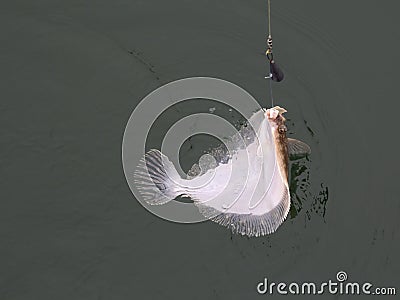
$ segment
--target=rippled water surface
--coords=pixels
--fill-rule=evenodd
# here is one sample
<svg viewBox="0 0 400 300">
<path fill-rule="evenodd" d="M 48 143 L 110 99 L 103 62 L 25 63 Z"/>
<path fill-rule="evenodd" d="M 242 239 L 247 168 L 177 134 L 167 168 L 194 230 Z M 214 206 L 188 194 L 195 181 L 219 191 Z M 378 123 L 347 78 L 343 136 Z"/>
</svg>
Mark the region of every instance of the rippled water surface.
<svg viewBox="0 0 400 300">
<path fill-rule="evenodd" d="M 382 286 L 397 286 L 400 272 L 399 247 L 398 150 L 398 56 L 400 40 L 397 1 L 273 1 L 272 24 L 275 56 L 286 75 L 284 82 L 272 84 L 275 103 L 287 109 L 289 136 L 305 141 L 313 148 L 309 159 L 291 162 L 292 206 L 289 217 L 275 234 L 262 238 L 250 239 L 233 235 L 226 229 L 211 222 L 189 225 L 171 223 L 153 216 L 135 200 L 126 183 L 121 162 L 121 142 L 126 123 L 132 111 L 142 98 L 163 84 L 185 77 L 204 76 L 220 78 L 237 84 L 253 95 L 264 108 L 270 104 L 265 56 L 266 22 L 266 1 L 221 0 L 217 1 L 99 1 L 93 3 L 78 1 L 22 1 L 6 2 L 1 12 L 1 40 L 0 165 L 1 208 L 0 213 L 0 299 L 252 299 L 258 297 L 255 286 L 265 277 L 274 282 L 326 281 L 335 278 L 337 271 L 344 270 L 352 281 L 369 282 Z M 207 102 L 167 110 L 149 137 L 147 147 L 157 147 L 169 125 L 192 111 L 219 114 L 234 123 L 241 121 L 227 109 Z M 193 137 L 181 149 L 181 164 L 186 171 L 214 141 L 204 137 Z M 324 299 L 349 299 L 344 296 L 322 295 Z"/>
</svg>

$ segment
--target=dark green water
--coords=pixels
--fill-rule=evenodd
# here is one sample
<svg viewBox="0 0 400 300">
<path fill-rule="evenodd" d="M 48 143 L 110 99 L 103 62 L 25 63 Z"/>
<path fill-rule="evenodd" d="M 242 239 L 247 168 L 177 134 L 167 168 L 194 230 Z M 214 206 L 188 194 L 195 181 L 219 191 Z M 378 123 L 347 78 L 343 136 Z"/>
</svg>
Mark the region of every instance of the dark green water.
<svg viewBox="0 0 400 300">
<path fill-rule="evenodd" d="M 134 199 L 125 181 L 121 160 L 121 142 L 126 123 L 135 106 L 152 90 L 176 79 L 195 76 L 209 76 L 228 80 L 246 89 L 264 106 L 270 101 L 265 76 L 266 1 L 99 1 L 90 4 L 79 1 L 7 1 L 0 12 L 1 31 L 0 172 L 1 207 L 0 214 L 0 299 L 251 299 L 274 296 L 257 294 L 255 285 L 266 277 L 275 282 L 325 281 L 335 278 L 337 271 L 345 270 L 352 281 L 371 282 L 377 286 L 399 286 L 400 263 L 399 250 L 398 146 L 399 62 L 400 39 L 398 14 L 399 4 L 395 1 L 273 1 L 272 25 L 276 58 L 287 75 L 282 83 L 274 85 L 275 102 L 288 110 L 289 132 L 294 136 L 309 143 L 313 151 L 310 161 L 299 161 L 292 165 L 292 173 L 300 173 L 291 181 L 293 204 L 289 218 L 274 235 L 263 238 L 249 239 L 231 235 L 226 229 L 211 222 L 189 225 L 170 223 L 151 215 Z M 189 165 L 203 149 L 202 141 L 194 139 L 191 150 L 187 150 L 183 163 Z M 325 294 L 322 299 L 348 299 L 352 297 Z M 186 112 L 182 109 L 173 114 L 176 119 Z M 150 143 L 159 143 L 156 133 Z M 209 110 L 205 104 L 198 109 Z"/>
</svg>

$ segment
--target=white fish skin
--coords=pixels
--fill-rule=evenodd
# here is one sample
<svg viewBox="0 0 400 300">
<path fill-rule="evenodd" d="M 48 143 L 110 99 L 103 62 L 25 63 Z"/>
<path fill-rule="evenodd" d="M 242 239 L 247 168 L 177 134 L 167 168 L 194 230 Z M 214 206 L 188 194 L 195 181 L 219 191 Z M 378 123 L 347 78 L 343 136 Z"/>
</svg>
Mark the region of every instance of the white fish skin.
<svg viewBox="0 0 400 300">
<path fill-rule="evenodd" d="M 225 164 L 221 164 L 215 168 L 189 180 L 181 178 L 171 161 L 158 150 L 150 150 L 142 160 L 135 174 L 135 183 L 144 198 L 149 204 L 156 205 L 164 204 L 180 195 L 191 197 L 201 213 L 209 219 L 223 226 L 230 228 L 233 233 L 250 236 L 262 236 L 275 232 L 287 217 L 290 207 L 290 195 L 288 181 L 289 150 L 293 148 L 297 155 L 310 154 L 310 149 L 305 143 L 292 139 L 288 142 L 284 114 L 286 110 L 277 106 L 270 109 L 260 111 L 254 115 L 263 113 L 258 133 L 259 138 L 245 149 L 237 151 L 234 157 Z"/>
</svg>

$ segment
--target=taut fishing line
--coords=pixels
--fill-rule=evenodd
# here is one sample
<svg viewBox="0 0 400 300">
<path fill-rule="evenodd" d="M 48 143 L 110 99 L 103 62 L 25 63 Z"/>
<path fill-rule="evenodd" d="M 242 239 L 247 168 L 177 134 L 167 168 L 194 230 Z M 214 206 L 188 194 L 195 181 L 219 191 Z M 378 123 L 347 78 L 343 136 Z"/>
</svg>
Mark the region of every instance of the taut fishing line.
<svg viewBox="0 0 400 300">
<path fill-rule="evenodd" d="M 271 19 L 271 0 L 267 0 L 267 11 L 268 31 L 267 46 L 266 55 L 270 65 L 270 70 L 269 75 L 264 78 L 269 79 L 269 88 L 270 90 L 271 104 L 273 108 L 274 104 L 274 103 L 272 87 L 272 80 L 278 82 L 282 81 L 284 77 L 284 75 L 280 68 L 277 65 L 274 59 L 273 55 L 272 40 Z"/>
</svg>

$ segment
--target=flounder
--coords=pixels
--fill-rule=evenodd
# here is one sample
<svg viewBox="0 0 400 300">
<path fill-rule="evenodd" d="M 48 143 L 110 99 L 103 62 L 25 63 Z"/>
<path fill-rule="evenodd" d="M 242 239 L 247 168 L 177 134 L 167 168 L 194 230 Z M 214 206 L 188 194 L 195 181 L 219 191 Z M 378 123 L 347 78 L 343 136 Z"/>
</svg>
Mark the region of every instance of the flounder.
<svg viewBox="0 0 400 300">
<path fill-rule="evenodd" d="M 225 154 L 223 159 L 215 159 L 213 155 L 208 154 L 200 158 L 197 175 L 184 178 L 180 176 L 172 162 L 158 150 L 153 149 L 146 153 L 135 173 L 135 182 L 136 186 L 147 203 L 154 205 L 162 205 L 172 200 L 178 196 L 190 197 L 199 210 L 206 218 L 230 229 L 234 233 L 250 236 L 261 236 L 275 232 L 287 217 L 290 207 L 289 176 L 288 172 L 289 156 L 300 158 L 312 153 L 310 148 L 306 143 L 286 137 L 287 128 L 283 114 L 288 111 L 278 106 L 268 109 L 262 109 L 253 114 L 248 123 L 232 138 L 228 144 L 229 153 Z"/>
</svg>

